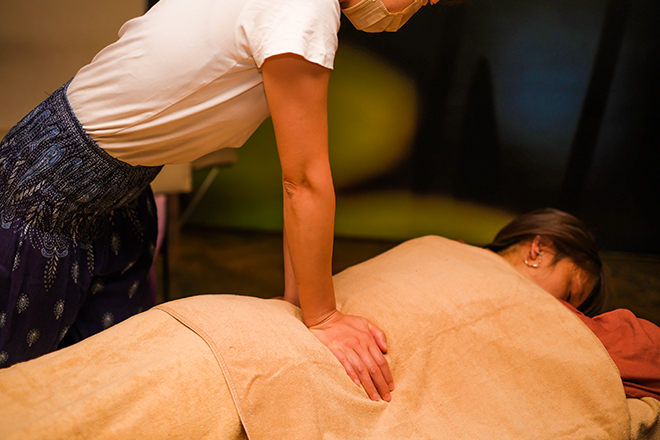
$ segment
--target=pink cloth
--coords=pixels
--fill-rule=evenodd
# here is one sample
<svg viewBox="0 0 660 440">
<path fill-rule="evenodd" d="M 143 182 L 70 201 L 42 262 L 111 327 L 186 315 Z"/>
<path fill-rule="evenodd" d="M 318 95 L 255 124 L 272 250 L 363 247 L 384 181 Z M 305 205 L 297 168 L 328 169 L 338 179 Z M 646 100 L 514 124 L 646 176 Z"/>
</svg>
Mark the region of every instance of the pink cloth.
<svg viewBox="0 0 660 440">
<path fill-rule="evenodd" d="M 560 301 L 577 315 L 598 338 L 607 350 L 619 370 L 627 397 L 637 398 L 646 397 L 660 398 L 660 327 L 646 320 L 638 318 L 630 311 L 625 309 L 618 309 L 590 318 L 580 312 L 568 303 Z"/>
</svg>

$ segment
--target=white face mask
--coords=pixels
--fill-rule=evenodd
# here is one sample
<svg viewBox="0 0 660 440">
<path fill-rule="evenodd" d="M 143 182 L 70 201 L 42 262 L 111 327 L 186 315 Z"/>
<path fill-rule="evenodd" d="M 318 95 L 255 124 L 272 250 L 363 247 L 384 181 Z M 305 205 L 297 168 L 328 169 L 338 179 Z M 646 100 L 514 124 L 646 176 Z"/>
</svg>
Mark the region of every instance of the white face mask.
<svg viewBox="0 0 660 440">
<path fill-rule="evenodd" d="M 390 13 L 384 5 L 381 0 L 362 0 L 357 4 L 342 11 L 351 22 L 356 29 L 372 33 L 387 31 L 388 32 L 395 32 L 405 24 L 423 5 L 423 0 L 416 0 L 402 11 L 395 13 Z"/>
</svg>

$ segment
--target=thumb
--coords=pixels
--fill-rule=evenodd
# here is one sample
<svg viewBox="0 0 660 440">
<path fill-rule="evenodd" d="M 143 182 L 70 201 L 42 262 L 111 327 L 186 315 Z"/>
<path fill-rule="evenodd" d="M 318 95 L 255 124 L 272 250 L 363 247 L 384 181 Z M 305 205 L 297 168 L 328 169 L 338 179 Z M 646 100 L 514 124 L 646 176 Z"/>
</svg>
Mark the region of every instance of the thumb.
<svg viewBox="0 0 660 440">
<path fill-rule="evenodd" d="M 387 353 L 387 346 L 385 333 L 376 326 L 369 322 L 368 325 L 369 330 L 377 344 L 383 353 Z"/>
</svg>

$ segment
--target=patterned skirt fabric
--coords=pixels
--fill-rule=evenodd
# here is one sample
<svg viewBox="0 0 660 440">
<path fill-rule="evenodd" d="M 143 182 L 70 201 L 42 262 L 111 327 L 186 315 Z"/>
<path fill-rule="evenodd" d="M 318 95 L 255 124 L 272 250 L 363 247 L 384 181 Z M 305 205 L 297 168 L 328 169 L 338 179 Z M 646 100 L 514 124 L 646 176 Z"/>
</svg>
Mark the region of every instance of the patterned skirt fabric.
<svg viewBox="0 0 660 440">
<path fill-rule="evenodd" d="M 155 247 L 157 228 L 155 205 L 149 185 L 161 167 L 133 166 L 113 158 L 97 146 L 87 135 L 71 109 L 66 96 L 67 84 L 54 93 L 13 128 L 0 143 L 0 368 L 53 351 L 63 342 L 71 343 L 91 335 L 152 305 L 147 281 Z"/>
</svg>

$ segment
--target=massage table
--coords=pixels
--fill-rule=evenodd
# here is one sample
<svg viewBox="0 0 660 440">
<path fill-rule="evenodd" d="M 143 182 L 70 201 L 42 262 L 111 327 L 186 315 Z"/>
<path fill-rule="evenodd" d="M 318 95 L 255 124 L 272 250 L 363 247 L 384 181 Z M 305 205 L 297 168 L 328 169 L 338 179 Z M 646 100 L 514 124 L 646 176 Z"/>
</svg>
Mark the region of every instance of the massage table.
<svg viewBox="0 0 660 440">
<path fill-rule="evenodd" d="M 408 241 L 370 260 L 347 269 L 333 277 L 340 311 L 364 316 L 386 332 L 389 350 L 387 356 L 396 384 L 391 403 L 370 401 L 363 389 L 354 384 L 335 357 L 303 325 L 299 308 L 280 300 L 227 295 L 200 295 L 162 304 L 68 348 L 0 371 L 0 438 L 5 439 L 273 439 L 549 439 L 660 439 L 660 402 L 651 398 L 627 399 L 616 367 L 600 342 L 577 317 L 553 297 L 529 281 L 494 253 L 431 235 Z"/>
</svg>

